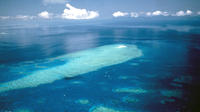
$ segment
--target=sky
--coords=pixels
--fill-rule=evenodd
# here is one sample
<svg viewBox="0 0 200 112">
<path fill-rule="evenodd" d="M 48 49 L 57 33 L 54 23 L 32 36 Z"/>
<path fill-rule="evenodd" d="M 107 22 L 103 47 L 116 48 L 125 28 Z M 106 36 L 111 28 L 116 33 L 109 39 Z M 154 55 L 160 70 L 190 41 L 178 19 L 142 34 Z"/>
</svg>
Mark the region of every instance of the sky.
<svg viewBox="0 0 200 112">
<path fill-rule="evenodd" d="M 192 15 L 189 13 L 195 14 L 199 13 L 200 16 L 200 10 L 199 3 L 200 5 L 200 0 L 0 0 L 0 16 L 14 16 L 18 18 L 23 18 L 23 16 L 32 16 L 33 19 L 35 16 L 40 17 L 46 19 L 53 17 L 58 19 L 60 15 L 61 18 L 68 19 L 91 19 L 99 17 L 104 18 L 116 17 L 127 16 L 134 17 L 138 17 L 142 15 L 148 15 L 147 13 L 149 12 L 149 16 L 156 15 L 161 15 L 163 16 L 168 14 L 169 15 L 181 15 L 179 16 Z M 72 6 L 70 10 L 64 10 L 69 8 L 68 6 Z M 85 9 L 85 13 L 84 10 L 75 10 L 77 9 Z M 74 14 L 74 12 L 79 12 L 79 14 Z M 67 7 L 66 4 L 69 4 Z M 77 8 L 74 10 L 72 9 Z M 46 16 L 45 14 L 46 11 Z"/>
</svg>

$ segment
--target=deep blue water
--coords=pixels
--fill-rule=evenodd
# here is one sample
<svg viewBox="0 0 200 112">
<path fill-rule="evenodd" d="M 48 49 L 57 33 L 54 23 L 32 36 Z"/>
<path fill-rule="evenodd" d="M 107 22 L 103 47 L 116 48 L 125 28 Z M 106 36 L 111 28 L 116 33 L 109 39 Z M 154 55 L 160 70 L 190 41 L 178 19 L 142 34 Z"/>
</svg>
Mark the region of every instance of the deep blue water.
<svg viewBox="0 0 200 112">
<path fill-rule="evenodd" d="M 143 52 L 143 56 L 137 58 L 124 63 L 107 67 L 75 77 L 62 79 L 49 84 L 44 84 L 37 87 L 21 89 L 0 93 L 0 112 L 22 112 L 22 110 L 32 112 L 92 112 L 96 107 L 101 106 L 117 110 L 125 111 L 146 112 L 195 112 L 198 108 L 199 89 L 200 61 L 200 26 L 191 24 L 183 25 L 179 25 L 172 23 L 168 25 L 161 23 L 153 25 L 139 24 L 141 25 L 123 24 L 111 24 L 89 25 L 57 25 L 43 26 L 37 25 L 33 27 L 20 25 L 5 25 L 0 27 L 0 83 L 22 78 L 34 71 L 46 69 L 42 67 L 53 67 L 64 64 L 62 61 L 49 62 L 46 60 L 67 54 L 105 45 L 114 44 L 134 44 Z M 142 89 L 144 92 L 116 92 L 117 88 L 138 89 Z"/>
</svg>

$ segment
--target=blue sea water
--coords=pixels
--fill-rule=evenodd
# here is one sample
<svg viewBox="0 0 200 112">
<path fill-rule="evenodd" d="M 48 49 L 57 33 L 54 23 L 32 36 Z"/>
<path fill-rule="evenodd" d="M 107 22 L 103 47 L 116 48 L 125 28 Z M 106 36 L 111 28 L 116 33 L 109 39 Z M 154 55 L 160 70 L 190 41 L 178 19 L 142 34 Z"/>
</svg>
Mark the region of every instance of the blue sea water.
<svg viewBox="0 0 200 112">
<path fill-rule="evenodd" d="M 100 112 L 94 109 L 100 107 L 110 108 L 114 110 L 102 110 L 102 112 L 122 112 L 126 111 L 143 112 L 198 112 L 199 89 L 200 49 L 200 25 L 193 22 L 183 20 L 178 22 L 168 21 L 154 21 L 149 23 L 141 22 L 136 23 L 132 22 L 115 21 L 96 24 L 77 24 L 71 23 L 47 24 L 11 24 L 4 24 L 0 26 L 0 84 L 6 82 L 22 78 L 27 76 L 35 71 L 51 68 L 64 64 L 65 62 L 57 60 L 49 62 L 49 60 L 63 55 L 112 44 L 127 44 L 136 45 L 142 51 L 143 55 L 139 57 L 120 64 L 114 65 L 74 77 L 70 78 L 66 78 L 47 84 L 40 85 L 36 87 L 20 89 L 0 93 L 0 112 Z"/>
</svg>

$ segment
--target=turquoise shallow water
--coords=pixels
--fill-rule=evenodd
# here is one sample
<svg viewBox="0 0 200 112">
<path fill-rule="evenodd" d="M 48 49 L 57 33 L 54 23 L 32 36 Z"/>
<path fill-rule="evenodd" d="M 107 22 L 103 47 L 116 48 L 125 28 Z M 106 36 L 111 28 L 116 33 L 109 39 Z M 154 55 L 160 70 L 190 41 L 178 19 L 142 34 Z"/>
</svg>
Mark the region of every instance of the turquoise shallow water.
<svg viewBox="0 0 200 112">
<path fill-rule="evenodd" d="M 0 84 L 25 77 L 35 72 L 57 67 L 72 61 L 67 59 L 62 60 L 62 56 L 73 53 L 95 48 L 101 46 L 117 44 L 118 45 L 133 45 L 142 51 L 142 55 L 132 59 L 95 70 L 73 77 L 68 77 L 46 84 L 42 84 L 36 87 L 19 89 L 0 93 L 0 112 L 85 112 L 123 112 L 127 111 L 144 112 L 173 112 L 192 111 L 196 109 L 198 94 L 199 80 L 200 44 L 200 34 L 198 26 L 190 25 L 179 25 L 172 23 L 169 25 L 163 25 L 161 23 L 154 25 L 140 25 L 136 26 L 131 24 L 117 25 L 104 24 L 102 25 L 64 25 L 42 26 L 33 27 L 10 25 L 12 26 L 1 26 L 0 33 Z M 105 56 L 113 56 L 114 55 L 109 53 Z M 84 70 L 84 66 L 77 70 Z M 103 62 L 108 60 L 100 60 Z"/>
</svg>

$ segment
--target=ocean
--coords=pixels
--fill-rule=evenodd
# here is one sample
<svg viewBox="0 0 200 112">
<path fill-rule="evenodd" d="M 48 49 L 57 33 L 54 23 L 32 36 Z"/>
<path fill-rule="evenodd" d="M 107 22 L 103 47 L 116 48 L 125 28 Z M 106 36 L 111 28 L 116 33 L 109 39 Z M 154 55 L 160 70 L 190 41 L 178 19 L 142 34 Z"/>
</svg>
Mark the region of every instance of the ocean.
<svg viewBox="0 0 200 112">
<path fill-rule="evenodd" d="M 38 22 L 12 23 L 9 24 L 5 23 L 0 26 L 0 112 L 196 112 L 200 111 L 198 106 L 200 90 L 200 77 L 200 22 L 187 20 L 166 21 L 148 20 L 148 22 L 131 20 L 127 21 L 119 20 L 115 21 L 88 23 L 81 24 L 75 21 L 72 23 L 66 22 L 54 23 L 50 21 L 47 23 Z M 111 47 L 115 45 L 122 49 L 129 49 L 129 45 L 134 45 L 134 50 L 129 52 L 121 51 L 114 52 Z M 140 50 L 142 55 L 132 56 L 139 53 Z M 16 80 L 25 78 L 18 83 Z M 10 88 L 4 92 L 3 88 Z M 106 50 L 110 50 L 109 53 L 105 54 Z M 28 79 L 29 75 L 34 77 Z M 87 54 L 87 59 L 83 56 Z M 73 59 L 68 57 L 72 55 Z M 16 81 L 13 83 L 6 82 Z M 57 78 L 57 74 L 61 74 Z M 110 60 L 113 58 L 112 63 Z M 57 71 L 52 73 L 53 70 Z"/>
</svg>

